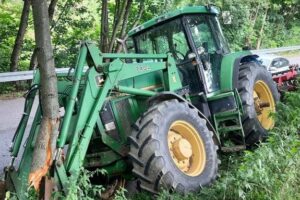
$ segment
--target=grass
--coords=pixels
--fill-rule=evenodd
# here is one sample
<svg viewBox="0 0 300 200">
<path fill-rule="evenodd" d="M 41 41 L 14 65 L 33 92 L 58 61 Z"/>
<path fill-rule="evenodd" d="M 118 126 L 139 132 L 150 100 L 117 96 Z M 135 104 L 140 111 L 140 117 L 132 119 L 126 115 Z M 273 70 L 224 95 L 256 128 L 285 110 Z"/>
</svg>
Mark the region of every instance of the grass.
<svg viewBox="0 0 300 200">
<path fill-rule="evenodd" d="M 300 56 L 300 50 L 294 50 L 292 51 L 281 52 L 277 54 L 279 55 L 287 57 L 293 57 Z"/>
<path fill-rule="evenodd" d="M 27 90 L 29 86 L 30 85 L 26 82 L 28 81 L 19 81 L 17 82 L 10 82 L 0 83 L 0 98 L 1 100 L 6 99 L 10 99 L 20 97 L 25 93 L 26 93 Z"/>
<path fill-rule="evenodd" d="M 8 100 L 12 99 L 19 98 L 23 97 L 24 95 L 27 91 L 19 91 L 17 92 L 12 92 L 5 94 L 0 94 L 0 100 Z"/>
</svg>

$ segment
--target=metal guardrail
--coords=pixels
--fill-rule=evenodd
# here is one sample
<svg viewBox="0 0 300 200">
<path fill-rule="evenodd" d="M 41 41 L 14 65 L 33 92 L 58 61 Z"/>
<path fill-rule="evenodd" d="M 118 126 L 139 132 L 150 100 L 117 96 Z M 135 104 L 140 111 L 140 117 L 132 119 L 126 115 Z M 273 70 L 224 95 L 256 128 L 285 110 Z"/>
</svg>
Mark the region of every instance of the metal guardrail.
<svg viewBox="0 0 300 200">
<path fill-rule="evenodd" d="M 10 82 L 24 80 L 30 80 L 33 78 L 34 72 L 35 71 L 22 71 L 20 72 L 12 72 L 0 73 L 0 83 L 3 82 Z M 254 54 L 263 54 L 276 53 L 283 52 L 287 51 L 300 50 L 300 45 L 296 46 L 294 46 L 275 48 L 269 49 L 253 50 L 249 50 Z M 70 68 L 57 68 L 56 71 L 58 73 L 67 73 L 69 69 Z M 86 66 L 85 71 L 87 68 Z"/>
<path fill-rule="evenodd" d="M 276 53 L 288 51 L 300 50 L 300 45 L 296 45 L 298 46 L 281 47 L 277 48 L 265 49 L 255 50 L 251 50 L 250 49 L 251 53 L 256 54 L 263 54 Z"/>
<path fill-rule="evenodd" d="M 28 71 L 12 72 L 0 73 L 0 83 L 3 82 L 9 82 L 25 80 L 29 80 L 33 79 L 33 78 L 35 71 L 33 70 Z M 69 69 L 70 68 L 57 68 L 56 71 L 56 73 L 68 73 Z"/>
</svg>

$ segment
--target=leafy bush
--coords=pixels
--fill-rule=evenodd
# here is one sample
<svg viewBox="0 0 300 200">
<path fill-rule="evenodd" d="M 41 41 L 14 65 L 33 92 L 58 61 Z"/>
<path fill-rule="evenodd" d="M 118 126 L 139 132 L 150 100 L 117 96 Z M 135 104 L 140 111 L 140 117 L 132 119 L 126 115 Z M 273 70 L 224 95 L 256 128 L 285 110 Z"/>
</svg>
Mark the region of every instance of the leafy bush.
<svg viewBox="0 0 300 200">
<path fill-rule="evenodd" d="M 95 175 L 99 173 L 106 173 L 100 170 L 90 171 L 89 171 L 82 168 L 80 171 L 80 175 L 78 180 L 77 182 L 75 181 L 71 183 L 70 188 L 69 194 L 67 198 L 63 196 L 60 192 L 53 193 L 53 199 L 62 199 L 64 198 L 68 200 L 75 200 L 79 199 L 92 200 L 101 195 L 101 193 L 105 188 L 101 185 L 92 185 L 90 179 Z"/>
</svg>

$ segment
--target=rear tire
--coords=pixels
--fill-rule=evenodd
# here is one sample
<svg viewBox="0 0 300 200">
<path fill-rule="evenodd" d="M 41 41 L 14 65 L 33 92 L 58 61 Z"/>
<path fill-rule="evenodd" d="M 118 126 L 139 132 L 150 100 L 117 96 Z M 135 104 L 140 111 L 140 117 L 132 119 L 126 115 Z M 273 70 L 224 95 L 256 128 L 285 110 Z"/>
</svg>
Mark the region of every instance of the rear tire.
<svg viewBox="0 0 300 200">
<path fill-rule="evenodd" d="M 255 144 L 263 140 L 267 137 L 269 129 L 273 128 L 274 124 L 274 119 L 268 117 L 268 112 L 275 112 L 275 105 L 279 100 L 279 94 L 275 83 L 272 78 L 271 73 L 257 63 L 253 62 L 247 62 L 249 63 L 244 63 L 240 66 L 239 73 L 238 90 L 242 101 L 244 112 L 243 119 L 243 127 L 245 135 L 245 139 L 246 145 L 250 146 Z M 265 103 L 269 103 L 270 107 L 261 107 Z"/>
<path fill-rule="evenodd" d="M 209 131 L 206 125 L 206 120 L 199 117 L 197 109 L 189 108 L 187 103 L 174 100 L 170 100 L 158 104 L 149 108 L 137 122 L 135 125 L 135 129 L 130 137 L 131 144 L 130 147 L 130 155 L 133 165 L 133 172 L 139 179 L 140 188 L 149 192 L 157 194 L 161 188 L 181 193 L 197 191 L 202 187 L 208 185 L 214 181 L 217 175 L 218 164 L 217 153 L 217 147 L 214 143 L 212 137 L 212 132 Z"/>
</svg>

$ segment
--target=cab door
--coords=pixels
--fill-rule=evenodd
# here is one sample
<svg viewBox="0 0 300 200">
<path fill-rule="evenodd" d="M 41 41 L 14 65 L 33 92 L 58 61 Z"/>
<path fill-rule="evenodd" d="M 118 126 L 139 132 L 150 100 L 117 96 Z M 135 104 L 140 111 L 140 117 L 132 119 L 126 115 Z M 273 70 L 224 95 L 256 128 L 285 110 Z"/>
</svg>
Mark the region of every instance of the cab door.
<svg viewBox="0 0 300 200">
<path fill-rule="evenodd" d="M 191 43 L 197 58 L 204 83 L 206 93 L 210 93 L 216 91 L 220 89 L 220 72 L 221 62 L 224 54 L 229 53 L 229 49 L 221 31 L 220 26 L 217 19 L 215 15 L 187 15 L 185 19 L 187 31 L 190 36 Z"/>
</svg>

